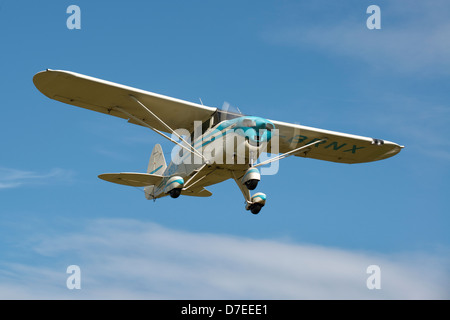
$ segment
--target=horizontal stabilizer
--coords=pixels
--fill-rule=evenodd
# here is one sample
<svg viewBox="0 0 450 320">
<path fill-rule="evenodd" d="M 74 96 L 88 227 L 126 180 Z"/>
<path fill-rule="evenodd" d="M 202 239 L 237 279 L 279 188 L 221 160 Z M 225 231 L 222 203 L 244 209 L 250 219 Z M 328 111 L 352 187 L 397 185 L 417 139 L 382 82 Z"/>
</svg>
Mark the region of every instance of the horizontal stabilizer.
<svg viewBox="0 0 450 320">
<path fill-rule="evenodd" d="M 212 195 L 212 193 L 206 189 L 201 187 L 200 188 L 183 190 L 181 193 L 181 195 L 187 196 L 204 197 L 208 197 Z"/>
<path fill-rule="evenodd" d="M 163 180 L 163 176 L 159 175 L 143 173 L 109 173 L 105 174 L 98 175 L 99 178 L 109 182 L 124 185 L 136 187 L 143 187 L 153 185 L 157 185 Z"/>
</svg>

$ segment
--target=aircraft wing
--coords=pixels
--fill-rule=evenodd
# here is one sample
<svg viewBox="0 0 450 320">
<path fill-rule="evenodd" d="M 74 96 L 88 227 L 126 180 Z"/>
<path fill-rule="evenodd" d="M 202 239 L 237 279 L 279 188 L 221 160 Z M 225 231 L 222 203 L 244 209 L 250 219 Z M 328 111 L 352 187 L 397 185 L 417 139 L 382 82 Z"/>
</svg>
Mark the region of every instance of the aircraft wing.
<svg viewBox="0 0 450 320">
<path fill-rule="evenodd" d="M 361 163 L 375 161 L 391 157 L 400 152 L 403 147 L 395 143 L 383 140 L 331 131 L 294 124 L 271 120 L 275 126 L 279 131 L 279 152 L 284 153 L 295 150 L 295 149 L 308 144 L 325 139 L 325 140 L 300 151 L 294 155 L 301 157 L 311 158 L 342 163 Z"/>
<path fill-rule="evenodd" d="M 164 176 L 152 174 L 142 173 L 109 173 L 107 174 L 102 174 L 98 176 L 101 179 L 110 182 L 118 184 L 136 187 L 142 187 L 159 184 L 163 180 Z"/>
<path fill-rule="evenodd" d="M 156 129 L 165 132 L 170 132 L 165 127 L 134 100 L 129 96 L 131 95 L 135 97 L 170 127 L 174 130 L 180 128 L 186 129 L 191 133 L 194 128 L 194 121 L 207 121 L 217 109 L 186 101 L 181 100 L 99 79 L 72 72 L 48 69 L 38 73 L 33 77 L 33 81 L 38 90 L 48 97 L 61 102 L 126 119 L 133 124 L 144 125 L 134 119 L 130 119 L 127 115 L 113 108 L 119 107 Z"/>
</svg>

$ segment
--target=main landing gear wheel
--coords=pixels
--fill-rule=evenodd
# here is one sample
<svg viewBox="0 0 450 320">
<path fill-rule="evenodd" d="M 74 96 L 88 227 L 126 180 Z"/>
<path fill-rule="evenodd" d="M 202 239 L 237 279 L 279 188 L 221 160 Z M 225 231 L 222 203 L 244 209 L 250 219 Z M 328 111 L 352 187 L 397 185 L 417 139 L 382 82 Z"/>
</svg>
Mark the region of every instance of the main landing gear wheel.
<svg viewBox="0 0 450 320">
<path fill-rule="evenodd" d="M 175 188 L 169 191 L 169 195 L 173 198 L 178 198 L 180 196 L 181 192 L 182 189 L 180 188 Z"/>
<path fill-rule="evenodd" d="M 257 203 L 250 205 L 250 212 L 251 210 L 252 214 L 256 214 L 255 215 L 259 213 L 262 207 L 262 205 L 258 203 Z"/>
<path fill-rule="evenodd" d="M 246 187 L 250 190 L 252 190 L 256 189 L 256 188 L 258 184 L 259 180 L 253 179 L 252 179 L 245 182 Z"/>
</svg>

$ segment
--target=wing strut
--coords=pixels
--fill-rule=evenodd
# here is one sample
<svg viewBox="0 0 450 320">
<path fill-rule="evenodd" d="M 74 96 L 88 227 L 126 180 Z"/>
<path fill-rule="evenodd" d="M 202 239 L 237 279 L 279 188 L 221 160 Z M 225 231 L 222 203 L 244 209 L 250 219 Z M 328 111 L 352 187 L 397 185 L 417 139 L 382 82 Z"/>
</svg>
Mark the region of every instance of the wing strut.
<svg viewBox="0 0 450 320">
<path fill-rule="evenodd" d="M 276 161 L 278 161 L 294 154 L 298 152 L 311 146 L 327 140 L 325 137 L 324 139 L 318 140 L 303 146 L 290 151 L 283 154 L 277 156 L 271 159 L 264 161 L 253 166 L 254 167 L 258 167 Z"/>
<path fill-rule="evenodd" d="M 238 178 L 235 173 L 235 171 L 231 171 L 232 175 L 232 177 L 238 186 L 242 193 L 244 197 L 247 204 L 251 204 L 251 195 L 249 190 L 242 184 Z"/>
<path fill-rule="evenodd" d="M 148 108 L 141 102 L 135 97 L 132 95 L 130 95 L 130 99 L 131 98 L 137 102 L 140 106 L 144 108 L 144 110 L 148 112 L 154 118 L 164 126 L 173 134 L 183 142 L 190 146 L 192 150 L 189 150 L 191 153 L 196 154 L 202 158 L 206 161 L 206 158 L 199 152 L 190 144 L 185 141 L 179 134 L 163 121 Z"/>
<path fill-rule="evenodd" d="M 184 187 L 185 185 L 184 190 L 186 190 L 197 183 L 198 182 L 207 176 L 208 175 L 206 175 L 194 182 L 190 185 L 189 184 L 198 174 L 200 171 L 204 169 L 207 164 L 204 164 L 203 166 L 198 169 L 194 171 L 195 173 L 191 178 L 190 177 L 186 183 L 185 181 Z"/>
<path fill-rule="evenodd" d="M 141 119 L 131 114 L 118 106 L 113 108 L 122 113 L 154 131 L 155 132 L 186 150 L 195 155 L 200 157 L 207 162 L 206 158 L 191 145 L 187 142 L 177 133 L 169 126 L 162 120 L 151 111 L 143 104 L 136 98 L 132 95 L 129 96 L 134 100 L 146 111 L 155 119 L 168 129 L 173 134 L 183 142 L 191 148 L 189 148 L 171 138 L 167 135 L 160 131 L 154 128 L 145 122 Z"/>
</svg>

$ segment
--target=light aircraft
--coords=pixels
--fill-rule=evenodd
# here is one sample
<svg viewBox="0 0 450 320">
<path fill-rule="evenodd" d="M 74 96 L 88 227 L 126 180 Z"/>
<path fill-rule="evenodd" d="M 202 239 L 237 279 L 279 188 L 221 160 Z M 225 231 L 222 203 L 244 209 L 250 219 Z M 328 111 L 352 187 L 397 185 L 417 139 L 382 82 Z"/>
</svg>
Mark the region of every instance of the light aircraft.
<svg viewBox="0 0 450 320">
<path fill-rule="evenodd" d="M 146 174 L 129 172 L 100 174 L 99 178 L 111 182 L 124 185 L 144 188 L 146 198 L 154 200 L 169 195 L 174 198 L 184 195 L 188 196 L 207 197 L 213 195 L 205 187 L 230 179 L 234 179 L 245 199 L 245 208 L 257 215 L 266 202 L 266 194 L 259 192 L 251 195 L 261 178 L 260 168 L 292 155 L 348 164 L 369 162 L 389 158 L 400 152 L 403 146 L 384 140 L 348 134 L 239 114 L 150 92 L 87 76 L 73 72 L 47 69 L 34 75 L 33 81 L 38 90 L 49 98 L 72 105 L 126 119 L 130 123 L 147 127 L 178 145 L 179 157 L 174 161 L 167 165 L 161 146 L 157 144 L 152 151 Z M 261 162 L 257 162 L 263 152 L 268 152 L 269 145 L 271 154 L 280 154 Z"/>
</svg>

